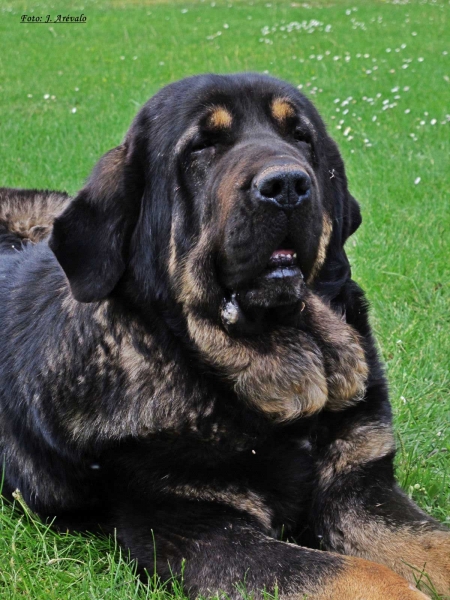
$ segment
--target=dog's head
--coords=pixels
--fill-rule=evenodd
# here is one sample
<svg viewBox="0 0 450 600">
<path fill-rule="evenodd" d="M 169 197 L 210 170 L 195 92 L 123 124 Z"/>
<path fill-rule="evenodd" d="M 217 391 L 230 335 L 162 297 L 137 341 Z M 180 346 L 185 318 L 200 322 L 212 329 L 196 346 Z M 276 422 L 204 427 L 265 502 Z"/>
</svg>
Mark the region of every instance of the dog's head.
<svg viewBox="0 0 450 600">
<path fill-rule="evenodd" d="M 108 152 L 96 166 L 89 181 L 55 223 L 49 243 L 68 278 L 75 299 L 85 302 L 100 300 L 112 294 L 138 306 L 144 316 L 146 307 L 155 307 L 186 334 L 196 354 L 220 373 L 240 397 L 277 420 L 289 420 L 327 407 L 338 410 L 356 401 L 363 393 L 367 367 L 358 334 L 314 294 L 314 289 L 331 298 L 351 276 L 343 244 L 360 223 L 359 207 L 348 192 L 344 167 L 335 143 L 328 137 L 322 120 L 310 102 L 292 86 L 272 78 L 253 74 L 225 76 L 198 76 L 169 85 L 153 97 L 137 115 L 122 145 Z"/>
<path fill-rule="evenodd" d="M 252 73 L 227 76 L 206 75 L 189 78 L 167 86 L 149 100 L 136 117 L 122 145 L 108 152 L 97 164 L 87 184 L 55 223 L 50 245 L 69 280 L 74 297 L 84 303 L 107 297 L 122 279 L 142 300 L 174 300 L 184 307 L 198 309 L 219 320 L 229 329 L 251 331 L 252 323 L 261 322 L 301 302 L 306 287 L 323 286 L 335 293 L 351 274 L 343 246 L 346 239 L 360 224 L 359 207 L 348 191 L 343 162 L 316 109 L 296 88 L 273 78 Z"/>
</svg>

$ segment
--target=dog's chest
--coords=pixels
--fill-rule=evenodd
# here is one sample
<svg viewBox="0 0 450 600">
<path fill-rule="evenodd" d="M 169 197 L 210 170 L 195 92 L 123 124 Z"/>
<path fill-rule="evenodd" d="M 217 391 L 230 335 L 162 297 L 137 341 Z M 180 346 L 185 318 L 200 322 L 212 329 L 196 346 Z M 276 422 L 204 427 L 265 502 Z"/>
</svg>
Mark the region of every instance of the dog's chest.
<svg viewBox="0 0 450 600">
<path fill-rule="evenodd" d="M 315 476 L 315 453 L 307 433 L 298 436 L 276 437 L 267 441 L 246 453 L 244 470 L 248 482 L 249 488 L 254 490 L 263 500 L 271 514 L 271 528 L 273 532 L 289 531 L 296 528 L 308 510 Z"/>
</svg>

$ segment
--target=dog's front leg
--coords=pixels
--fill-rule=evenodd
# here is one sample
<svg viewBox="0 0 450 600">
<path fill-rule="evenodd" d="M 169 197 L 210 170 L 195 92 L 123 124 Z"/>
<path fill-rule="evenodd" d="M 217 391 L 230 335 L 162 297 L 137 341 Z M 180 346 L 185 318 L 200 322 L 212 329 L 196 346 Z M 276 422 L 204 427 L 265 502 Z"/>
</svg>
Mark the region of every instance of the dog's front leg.
<svg viewBox="0 0 450 600">
<path fill-rule="evenodd" d="M 328 415 L 328 425 L 332 440 L 324 447 L 319 464 L 319 485 L 316 491 L 311 516 L 321 547 L 327 550 L 360 557 L 386 565 L 413 583 L 420 581 L 420 586 L 424 591 L 435 589 L 446 598 L 450 596 L 450 531 L 417 507 L 398 486 L 394 478 L 393 461 L 395 450 L 390 418 L 384 402 L 375 400 L 377 389 L 369 389 L 366 398 L 365 407 L 351 409 L 345 413 Z M 324 420 L 327 429 L 327 416 Z"/>
<path fill-rule="evenodd" d="M 418 600 L 427 598 L 405 580 L 386 567 L 357 558 L 340 556 L 278 541 L 268 536 L 257 516 L 235 510 L 223 503 L 178 499 L 157 503 L 141 513 L 137 503 L 121 507 L 117 520 L 117 535 L 122 544 L 129 548 L 141 571 L 146 570 L 151 576 L 156 571 L 164 580 L 176 575 L 182 578 L 183 587 L 191 598 L 227 595 L 231 599 L 240 599 L 244 590 L 253 597 L 261 598 L 264 590 L 285 599 L 305 600 Z"/>
</svg>

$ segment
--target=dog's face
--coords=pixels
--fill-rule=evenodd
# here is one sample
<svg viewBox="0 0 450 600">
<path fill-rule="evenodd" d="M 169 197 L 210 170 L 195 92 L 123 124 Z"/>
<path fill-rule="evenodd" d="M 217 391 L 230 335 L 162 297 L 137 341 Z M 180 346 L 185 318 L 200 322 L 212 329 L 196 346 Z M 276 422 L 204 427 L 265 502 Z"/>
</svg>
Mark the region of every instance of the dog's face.
<svg viewBox="0 0 450 600">
<path fill-rule="evenodd" d="M 230 76 L 198 76 L 169 85 L 153 97 L 137 115 L 122 145 L 108 152 L 96 166 L 87 184 L 55 222 L 50 245 L 67 276 L 75 299 L 86 302 L 100 300 L 114 292 L 130 306 L 137 305 L 141 315 L 156 308 L 176 327 L 201 359 L 216 370 L 239 396 L 276 420 L 285 421 L 320 410 L 327 405 L 335 411 L 356 401 L 363 393 L 367 367 L 358 334 L 319 300 L 314 291 L 333 297 L 351 274 L 342 244 L 360 222 L 358 205 L 348 193 L 342 160 L 313 105 L 292 86 L 268 77 L 245 74 Z"/>
<path fill-rule="evenodd" d="M 272 315 L 301 302 L 306 286 L 340 282 L 350 275 L 342 244 L 360 223 L 359 208 L 348 192 L 344 168 L 336 146 L 327 134 L 321 118 L 310 102 L 292 86 L 269 77 L 252 74 L 225 76 L 201 76 L 183 80 L 164 88 L 141 109 L 122 145 L 103 156 L 86 186 L 56 223 L 50 244 L 67 274 L 75 297 L 85 302 L 106 297 L 127 272 L 140 295 L 167 301 L 167 294 L 183 305 L 202 309 L 228 326 L 237 323 L 245 329 L 252 320 L 260 322 L 262 313 Z"/>
</svg>

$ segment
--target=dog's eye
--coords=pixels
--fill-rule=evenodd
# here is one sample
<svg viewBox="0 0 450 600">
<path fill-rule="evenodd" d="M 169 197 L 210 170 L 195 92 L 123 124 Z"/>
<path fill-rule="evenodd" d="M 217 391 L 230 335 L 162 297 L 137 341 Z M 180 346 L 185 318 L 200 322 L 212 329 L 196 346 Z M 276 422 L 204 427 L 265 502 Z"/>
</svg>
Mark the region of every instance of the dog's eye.
<svg viewBox="0 0 450 600">
<path fill-rule="evenodd" d="M 309 132 L 304 129 L 300 128 L 296 128 L 293 133 L 293 137 L 295 141 L 299 142 L 303 142 L 309 144 L 311 144 L 311 136 Z"/>
<path fill-rule="evenodd" d="M 215 144 L 213 140 L 203 139 L 200 138 L 193 141 L 191 145 L 190 151 L 194 154 L 198 154 L 207 151 L 213 151 L 215 148 Z"/>
</svg>

